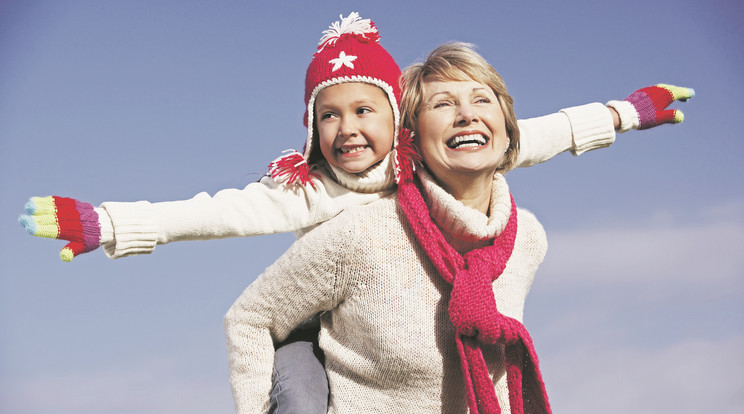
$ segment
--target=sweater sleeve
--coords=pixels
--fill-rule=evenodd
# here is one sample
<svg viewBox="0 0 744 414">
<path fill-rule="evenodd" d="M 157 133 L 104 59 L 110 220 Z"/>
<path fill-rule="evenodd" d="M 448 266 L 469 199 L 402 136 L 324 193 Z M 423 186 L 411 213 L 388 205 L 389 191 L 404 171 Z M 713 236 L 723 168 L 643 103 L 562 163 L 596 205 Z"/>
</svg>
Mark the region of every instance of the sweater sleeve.
<svg viewBox="0 0 744 414">
<path fill-rule="evenodd" d="M 285 339 L 292 329 L 313 315 L 336 307 L 345 295 L 347 282 L 348 266 L 344 266 L 346 255 L 351 256 L 350 247 L 355 245 L 353 238 L 353 223 L 342 216 L 318 227 L 294 243 L 282 256 L 248 287 L 230 308 L 225 317 L 225 326 L 231 384 L 238 414 L 263 413 L 268 409 L 272 380 L 274 349 L 273 343 Z"/>
<path fill-rule="evenodd" d="M 593 103 L 585 105 L 566 108 L 557 113 L 545 116 L 518 121 L 520 130 L 520 150 L 516 167 L 528 167 L 546 161 L 559 154 L 568 150 L 574 155 L 579 155 L 587 151 L 605 147 L 611 145 L 615 139 L 615 131 L 610 111 L 602 103 Z"/>
<path fill-rule="evenodd" d="M 323 173 L 319 180 L 315 180 L 315 187 L 287 186 L 266 177 L 241 189 L 226 189 L 218 192 L 213 196 L 203 192 L 188 200 L 153 203 L 143 201 L 132 203 L 111 202 L 103 203 L 101 207 L 108 213 L 113 229 L 113 240 L 103 245 L 105 253 L 112 258 L 151 253 L 157 244 L 164 244 L 176 241 L 217 239 L 235 237 L 245 237 L 290 232 L 302 234 L 310 228 L 335 216 L 347 206 L 365 204 L 380 198 L 380 193 L 358 193 L 341 186 Z"/>
</svg>

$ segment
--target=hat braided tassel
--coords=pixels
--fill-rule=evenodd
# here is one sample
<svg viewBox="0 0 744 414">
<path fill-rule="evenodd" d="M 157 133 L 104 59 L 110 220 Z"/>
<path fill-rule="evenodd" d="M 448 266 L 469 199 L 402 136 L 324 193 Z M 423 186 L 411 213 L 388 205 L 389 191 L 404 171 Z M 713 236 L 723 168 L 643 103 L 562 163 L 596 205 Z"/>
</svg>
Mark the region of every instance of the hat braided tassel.
<svg viewBox="0 0 744 414">
<path fill-rule="evenodd" d="M 317 174 L 311 173 L 309 165 L 306 159 L 300 153 L 295 150 L 285 150 L 287 154 L 279 157 L 269 164 L 269 174 L 271 178 L 279 182 L 286 182 L 289 184 L 300 184 L 304 186 L 308 184 L 314 188 L 313 178 L 320 178 Z"/>
<path fill-rule="evenodd" d="M 416 165 L 421 159 L 419 151 L 417 150 L 413 141 L 413 132 L 403 127 L 398 134 L 398 142 L 394 150 L 395 154 L 394 160 L 395 176 L 396 183 L 398 184 L 402 181 L 406 182 L 412 180 Z"/>
</svg>

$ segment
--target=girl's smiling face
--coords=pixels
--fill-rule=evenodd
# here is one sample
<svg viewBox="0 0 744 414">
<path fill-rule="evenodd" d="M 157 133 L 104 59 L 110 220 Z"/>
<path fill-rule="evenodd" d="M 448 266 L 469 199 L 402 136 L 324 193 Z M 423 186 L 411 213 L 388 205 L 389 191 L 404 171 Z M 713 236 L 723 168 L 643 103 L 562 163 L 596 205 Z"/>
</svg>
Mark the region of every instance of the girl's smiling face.
<svg viewBox="0 0 744 414">
<path fill-rule="evenodd" d="M 374 85 L 357 82 L 346 82 L 326 87 L 319 92 L 315 104 L 315 116 L 321 152 L 329 164 L 351 173 L 361 173 L 381 160 L 391 151 L 394 139 L 394 115 L 387 96 L 383 90 Z"/>
</svg>

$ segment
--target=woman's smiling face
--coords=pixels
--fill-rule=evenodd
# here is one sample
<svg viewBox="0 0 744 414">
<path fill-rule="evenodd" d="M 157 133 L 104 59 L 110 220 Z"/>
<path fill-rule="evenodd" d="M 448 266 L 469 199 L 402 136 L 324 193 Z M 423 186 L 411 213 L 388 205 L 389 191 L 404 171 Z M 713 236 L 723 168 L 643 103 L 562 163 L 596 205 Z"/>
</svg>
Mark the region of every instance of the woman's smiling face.
<svg viewBox="0 0 744 414">
<path fill-rule="evenodd" d="M 498 98 L 489 86 L 475 81 L 451 81 L 425 80 L 423 103 L 418 117 L 416 130 L 417 142 L 426 165 L 439 180 L 450 185 L 455 184 L 456 180 L 486 174 L 490 176 L 503 162 L 505 152 L 509 145 L 509 138 L 506 131 L 505 118 Z"/>
</svg>

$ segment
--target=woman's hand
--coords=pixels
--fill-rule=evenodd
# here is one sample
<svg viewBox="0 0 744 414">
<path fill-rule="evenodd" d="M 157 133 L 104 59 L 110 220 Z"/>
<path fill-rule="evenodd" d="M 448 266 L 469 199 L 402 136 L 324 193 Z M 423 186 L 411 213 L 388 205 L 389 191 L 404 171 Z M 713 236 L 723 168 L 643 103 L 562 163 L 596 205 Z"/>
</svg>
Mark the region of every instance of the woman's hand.
<svg viewBox="0 0 744 414">
<path fill-rule="evenodd" d="M 682 122 L 684 118 L 683 113 L 676 109 L 666 109 L 675 101 L 685 101 L 695 96 L 695 89 L 664 84 L 659 84 L 643 88 L 634 92 L 622 101 L 611 101 L 606 105 L 616 111 L 619 116 L 619 126 L 616 122 L 616 127 L 621 133 L 631 129 L 646 129 L 669 123 L 673 124 Z"/>
<path fill-rule="evenodd" d="M 48 238 L 66 240 L 70 242 L 60 251 L 60 256 L 63 261 L 69 262 L 75 256 L 98 248 L 100 244 L 101 232 L 98 215 L 91 204 L 83 202 L 70 198 L 65 198 L 54 196 L 46 197 L 32 197 L 26 204 L 25 208 L 28 214 L 19 216 L 19 222 L 31 235 Z"/>
</svg>

